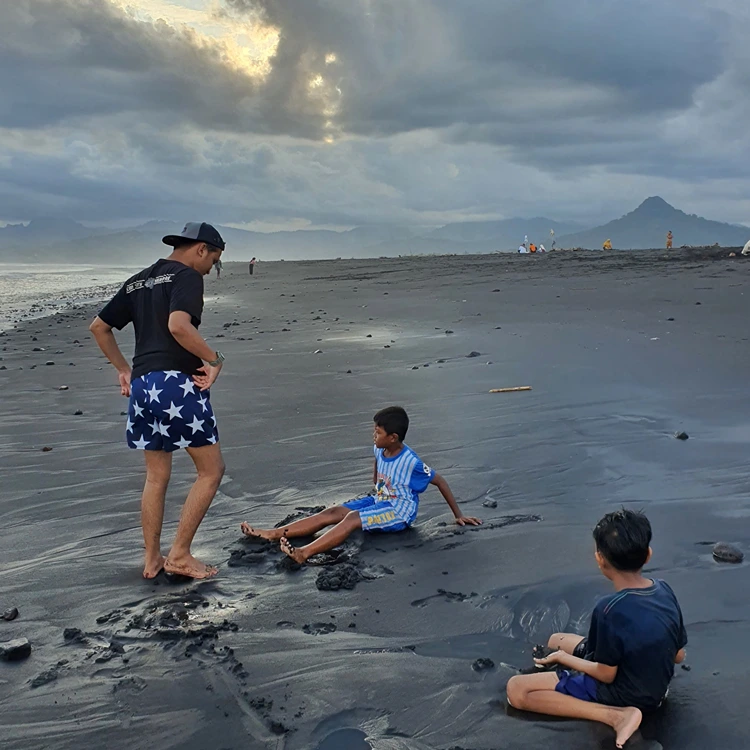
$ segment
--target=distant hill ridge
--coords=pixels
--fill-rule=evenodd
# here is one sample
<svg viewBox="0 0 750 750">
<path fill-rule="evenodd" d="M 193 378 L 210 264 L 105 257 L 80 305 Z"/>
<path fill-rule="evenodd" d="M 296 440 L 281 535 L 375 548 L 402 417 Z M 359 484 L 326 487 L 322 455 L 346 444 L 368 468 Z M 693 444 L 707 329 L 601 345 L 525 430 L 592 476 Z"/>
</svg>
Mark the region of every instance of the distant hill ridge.
<svg viewBox="0 0 750 750">
<path fill-rule="evenodd" d="M 718 244 L 722 246 L 741 246 L 750 239 L 750 228 L 709 220 L 676 209 L 660 197 L 656 196 L 647 199 L 636 209 L 620 218 L 598 227 L 560 237 L 558 244 L 562 247 L 578 247 L 598 249 L 606 239 L 611 239 L 614 249 L 648 249 L 665 247 L 667 232 L 671 230 L 674 237 L 674 247 L 685 245 L 697 246 Z"/>
<path fill-rule="evenodd" d="M 341 232 L 326 230 L 303 230 L 263 233 L 218 226 L 228 245 L 226 258 L 243 260 L 255 256 L 268 260 L 387 256 L 417 254 L 484 253 L 515 250 L 527 234 L 531 241 L 549 246 L 551 229 L 555 231 L 557 247 L 578 247 L 597 249 L 609 238 L 617 249 L 664 248 L 667 230 L 673 231 L 675 248 L 684 245 L 703 245 L 742 246 L 750 237 L 750 228 L 705 219 L 676 209 L 659 196 L 647 199 L 632 212 L 601 226 L 585 230 L 575 223 L 556 221 L 543 217 L 452 223 L 433 230 L 421 230 L 389 225 L 362 226 Z M 26 225 L 16 224 L 0 228 L 0 261 L 114 263 L 142 264 L 159 256 L 161 235 L 181 230 L 181 225 L 171 221 L 154 220 L 140 226 L 122 230 L 101 227 L 91 228 L 70 219 L 39 218 Z"/>
</svg>

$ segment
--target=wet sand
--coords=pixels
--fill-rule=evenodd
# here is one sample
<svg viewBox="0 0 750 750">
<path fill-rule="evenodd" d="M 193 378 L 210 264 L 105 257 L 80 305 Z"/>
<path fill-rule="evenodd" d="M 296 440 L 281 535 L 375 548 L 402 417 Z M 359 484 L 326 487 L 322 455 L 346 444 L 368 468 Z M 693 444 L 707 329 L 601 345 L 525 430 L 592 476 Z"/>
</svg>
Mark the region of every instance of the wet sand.
<svg viewBox="0 0 750 750">
<path fill-rule="evenodd" d="M 26 636 L 34 649 L 27 661 L 0 665 L 0 722 L 3 748 L 210 748 L 352 750 L 462 750 L 614 748 L 613 733 L 603 726 L 518 715 L 504 706 L 504 685 L 517 668 L 530 665 L 530 648 L 558 629 L 584 632 L 593 603 L 610 589 L 595 567 L 591 529 L 603 513 L 624 504 L 646 509 L 654 527 L 654 558 L 647 572 L 670 582 L 681 601 L 689 633 L 688 670 L 677 669 L 667 707 L 646 720 L 632 747 L 682 750 L 750 747 L 745 708 L 750 682 L 743 656 L 750 631 L 749 563 L 731 566 L 714 562 L 708 542 L 728 541 L 750 550 L 747 461 L 750 432 L 746 392 L 750 356 L 747 314 L 749 265 L 722 252 L 580 253 L 259 264 L 250 278 L 245 264 L 226 263 L 222 279 L 208 278 L 203 334 L 228 356 L 225 370 L 212 393 L 228 469 L 222 487 L 196 539 L 195 554 L 220 566 L 220 576 L 209 582 L 142 581 L 138 498 L 142 482 L 141 456 L 124 446 L 124 408 L 113 373 L 87 334 L 87 308 L 28 323 L 0 336 L 1 438 L 0 611 L 17 606 L 19 619 L 0 623 L 0 640 Z M 426 491 L 415 528 L 400 534 L 352 537 L 343 548 L 299 570 L 272 545 L 243 540 L 238 523 L 268 524 L 369 491 L 371 476 L 371 416 L 390 402 L 404 404 L 413 420 L 407 442 L 448 479 L 464 512 L 486 520 L 480 529 L 457 529 L 437 489 Z M 163 533 L 170 540 L 192 474 L 187 456 L 176 455 Z M 531 385 L 531 392 L 488 394 L 491 388 Z M 133 334 L 125 330 L 119 339 L 130 352 Z"/>
</svg>

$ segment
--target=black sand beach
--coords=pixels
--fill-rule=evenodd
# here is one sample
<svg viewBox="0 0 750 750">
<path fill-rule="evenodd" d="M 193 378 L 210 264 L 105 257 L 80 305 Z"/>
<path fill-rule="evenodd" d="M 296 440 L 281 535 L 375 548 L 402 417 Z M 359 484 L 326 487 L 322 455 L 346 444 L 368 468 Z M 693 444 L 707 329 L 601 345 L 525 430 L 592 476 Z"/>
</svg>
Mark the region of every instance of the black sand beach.
<svg viewBox="0 0 750 750">
<path fill-rule="evenodd" d="M 30 322 L 0 336 L 1 471 L 0 612 L 17 606 L 19 618 L 0 624 L 0 640 L 27 636 L 34 650 L 26 661 L 0 664 L 0 744 L 4 750 L 107 748 L 386 750 L 594 749 L 615 747 L 611 731 L 603 726 L 522 716 L 506 709 L 504 685 L 517 668 L 531 665 L 531 647 L 559 629 L 585 632 L 592 605 L 610 589 L 594 563 L 591 528 L 602 514 L 623 504 L 645 509 L 654 527 L 654 558 L 646 572 L 669 581 L 681 601 L 687 624 L 689 670 L 677 668 L 667 706 L 645 721 L 631 748 L 742 750 L 750 746 L 746 707 L 750 686 L 745 656 L 750 629 L 749 566 L 715 563 L 710 544 L 724 540 L 750 550 L 748 371 L 747 260 L 717 252 L 577 253 L 260 264 L 251 278 L 245 264 L 225 263 L 222 279 L 208 278 L 203 334 L 228 357 L 213 395 L 228 472 L 196 540 L 195 554 L 221 567 L 217 579 L 201 583 L 142 580 L 139 511 L 143 458 L 123 444 L 125 402 L 87 330 L 91 309 Z M 243 540 L 238 523 L 266 524 L 367 492 L 372 473 L 371 416 L 391 402 L 404 405 L 413 420 L 407 442 L 449 481 L 464 512 L 484 518 L 482 528 L 458 529 L 435 488 L 423 495 L 417 525 L 402 534 L 352 537 L 340 553 L 298 570 L 275 547 Z M 164 540 L 170 539 L 192 475 L 186 455 L 177 455 L 167 507 Z M 531 385 L 531 392 L 489 394 L 491 388 Z M 130 352 L 132 333 L 118 337 Z"/>
</svg>

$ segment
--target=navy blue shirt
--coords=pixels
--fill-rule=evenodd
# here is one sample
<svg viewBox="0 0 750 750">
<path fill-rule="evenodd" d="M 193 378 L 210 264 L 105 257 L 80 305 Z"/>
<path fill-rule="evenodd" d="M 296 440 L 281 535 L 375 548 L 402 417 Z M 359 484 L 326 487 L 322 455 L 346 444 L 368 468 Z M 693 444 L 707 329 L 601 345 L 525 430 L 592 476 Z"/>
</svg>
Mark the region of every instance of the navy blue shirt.
<svg viewBox="0 0 750 750">
<path fill-rule="evenodd" d="M 154 371 L 176 370 L 192 376 L 203 364 L 200 359 L 183 348 L 174 338 L 168 328 L 170 313 L 182 310 L 190 315 L 192 324 L 197 328 L 200 324 L 203 310 L 203 278 L 199 272 L 177 261 L 162 259 L 128 279 L 115 296 L 99 313 L 99 318 L 109 325 L 118 330 L 132 322 L 134 326 L 136 339 L 132 375 L 133 379 Z"/>
<path fill-rule="evenodd" d="M 597 604 L 592 615 L 587 645 L 588 657 L 593 661 L 619 668 L 612 684 L 597 682 L 597 701 L 603 704 L 617 706 L 633 706 L 647 710 L 657 708 L 663 699 L 674 674 L 674 662 L 677 652 L 687 644 L 687 636 L 679 604 L 671 587 L 662 580 L 654 580 L 652 587 L 637 589 L 624 589 L 601 599 Z"/>
</svg>

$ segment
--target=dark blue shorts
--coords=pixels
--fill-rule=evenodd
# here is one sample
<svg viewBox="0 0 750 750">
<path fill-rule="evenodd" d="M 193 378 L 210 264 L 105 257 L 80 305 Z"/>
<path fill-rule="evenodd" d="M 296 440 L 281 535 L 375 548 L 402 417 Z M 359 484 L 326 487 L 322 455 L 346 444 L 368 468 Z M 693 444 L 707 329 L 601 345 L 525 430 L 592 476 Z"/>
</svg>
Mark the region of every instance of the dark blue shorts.
<svg viewBox="0 0 750 750">
<path fill-rule="evenodd" d="M 410 522 L 400 516 L 392 504 L 385 502 L 379 502 L 374 496 L 367 496 L 343 503 L 343 506 L 351 510 L 358 511 L 363 531 L 400 531 L 409 527 Z"/>
<path fill-rule="evenodd" d="M 555 691 L 587 702 L 597 702 L 597 682 L 590 676 L 582 673 L 574 672 L 567 670 L 559 670 L 558 675 L 559 681 L 555 687 Z"/>
<path fill-rule="evenodd" d="M 196 448 L 217 443 L 219 439 L 215 417 L 211 408 L 209 391 L 200 391 L 189 375 L 176 371 L 154 371 L 132 381 L 126 433 L 128 446 L 135 449 L 171 452 L 179 448 Z"/>
</svg>

